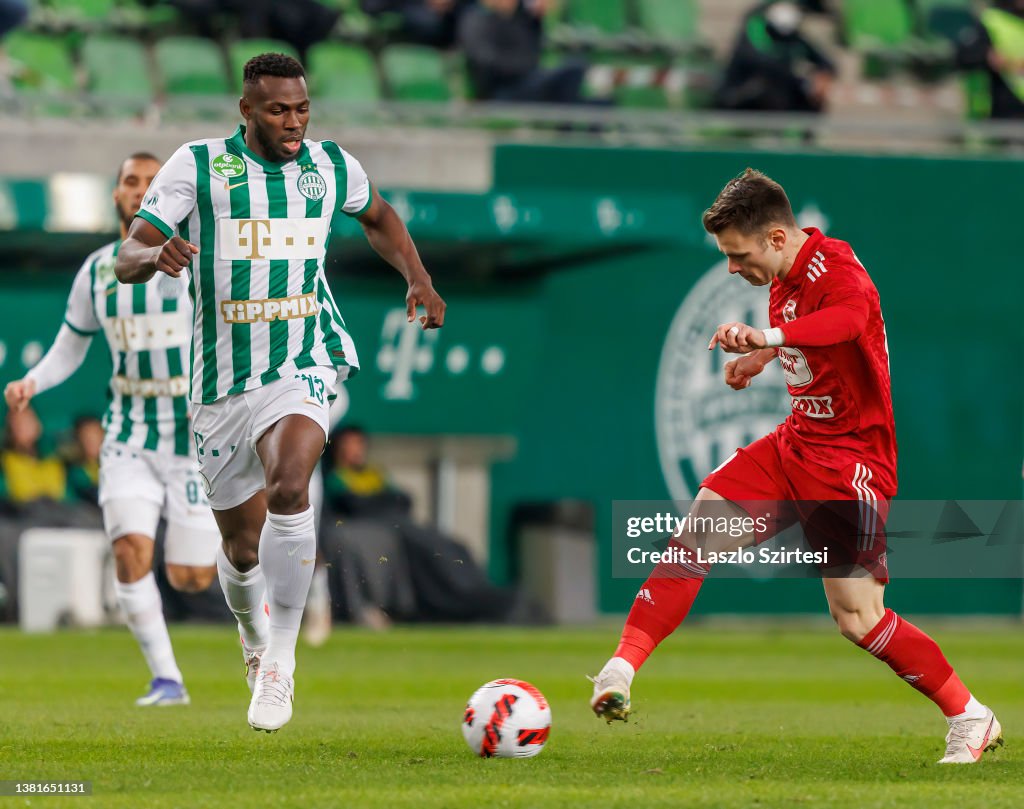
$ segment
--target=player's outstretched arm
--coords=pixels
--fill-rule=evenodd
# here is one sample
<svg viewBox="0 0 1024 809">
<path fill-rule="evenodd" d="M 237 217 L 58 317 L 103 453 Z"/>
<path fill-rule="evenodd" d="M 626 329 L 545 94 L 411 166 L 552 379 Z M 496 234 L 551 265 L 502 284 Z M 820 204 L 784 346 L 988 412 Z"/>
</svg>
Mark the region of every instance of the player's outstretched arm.
<svg viewBox="0 0 1024 809">
<path fill-rule="evenodd" d="M 431 279 L 421 261 L 415 246 L 404 224 L 389 204 L 373 188 L 371 205 L 358 219 L 370 244 L 379 255 L 401 273 L 408 283 L 408 292 L 406 298 L 409 323 L 414 320 L 417 306 L 423 306 L 427 314 L 418 318 L 424 329 L 442 327 L 444 322 L 446 304 L 433 288 Z"/>
<path fill-rule="evenodd" d="M 128 284 L 144 283 L 150 280 L 156 272 L 163 272 L 173 277 L 179 277 L 184 269 L 190 264 L 193 255 L 199 252 L 198 247 L 176 235 L 166 239 L 161 231 L 144 219 L 137 217 L 132 222 L 127 237 L 118 252 L 115 274 L 120 282 Z"/>
</svg>

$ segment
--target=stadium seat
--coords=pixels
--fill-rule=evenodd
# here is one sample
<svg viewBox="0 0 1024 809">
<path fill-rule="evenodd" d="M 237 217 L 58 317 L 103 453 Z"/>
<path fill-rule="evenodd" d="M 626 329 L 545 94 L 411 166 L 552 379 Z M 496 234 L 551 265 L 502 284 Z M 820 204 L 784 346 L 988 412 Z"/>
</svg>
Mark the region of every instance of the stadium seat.
<svg viewBox="0 0 1024 809">
<path fill-rule="evenodd" d="M 846 0 L 842 7 L 846 35 L 850 45 L 858 49 L 866 47 L 889 46 L 898 46 L 906 43 L 913 33 L 913 21 L 909 6 L 904 0 Z"/>
<path fill-rule="evenodd" d="M 28 93 L 59 94 L 73 92 L 76 88 L 75 70 L 66 38 L 15 30 L 4 40 L 3 47 L 10 62 L 12 82 L 16 89 Z"/>
<path fill-rule="evenodd" d="M 298 54 L 292 46 L 283 41 L 268 39 L 244 39 L 235 41 L 228 46 L 228 58 L 230 74 L 234 85 L 241 91 L 243 70 L 245 63 L 254 56 L 267 52 L 282 53 L 298 59 Z"/>
<path fill-rule="evenodd" d="M 163 90 L 169 95 L 211 95 L 226 94 L 230 92 L 221 52 L 215 44 L 209 40 L 195 37 L 168 37 L 157 42 L 155 48 L 155 59 L 162 81 Z"/>
<path fill-rule="evenodd" d="M 392 45 L 384 50 L 381 57 L 382 68 L 389 92 L 393 98 L 405 101 L 445 101 L 452 98 L 445 65 L 442 55 L 434 49 L 415 45 Z"/>
<path fill-rule="evenodd" d="M 115 15 L 117 10 L 117 0 L 48 0 L 47 5 L 60 23 L 72 26 L 86 27 L 90 28 L 105 27 Z"/>
<path fill-rule="evenodd" d="M 698 39 L 698 10 L 696 0 L 637 0 L 637 9 L 641 28 L 650 36 L 659 39 L 667 39 L 679 41 L 692 41 Z"/>
<path fill-rule="evenodd" d="M 626 7 L 622 0 L 569 0 L 566 5 L 564 16 L 565 22 L 571 26 L 586 29 L 594 29 L 605 34 L 616 35 L 622 34 L 630 26 Z"/>
<path fill-rule="evenodd" d="M 846 0 L 842 7 L 844 32 L 848 44 L 863 55 L 863 74 L 870 78 L 882 78 L 911 64 L 914 50 L 912 39 L 914 32 L 914 20 L 908 3 L 904 0 Z"/>
<path fill-rule="evenodd" d="M 379 79 L 372 55 L 362 47 L 331 42 L 323 42 L 312 47 L 307 55 L 311 95 L 315 98 L 320 98 L 354 102 L 374 102 L 380 99 Z"/>
<path fill-rule="evenodd" d="M 135 38 L 94 35 L 86 39 L 81 52 L 83 66 L 85 70 L 87 89 L 97 96 L 137 103 L 152 101 L 154 94 L 144 49 L 140 41 Z"/>
</svg>

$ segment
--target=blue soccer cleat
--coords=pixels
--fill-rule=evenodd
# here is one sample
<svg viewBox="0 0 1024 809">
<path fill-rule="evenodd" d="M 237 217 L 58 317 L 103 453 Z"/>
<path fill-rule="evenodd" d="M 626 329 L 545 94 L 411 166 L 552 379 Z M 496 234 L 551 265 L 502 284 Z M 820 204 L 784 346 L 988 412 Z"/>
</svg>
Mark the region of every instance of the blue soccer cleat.
<svg viewBox="0 0 1024 809">
<path fill-rule="evenodd" d="M 136 706 L 158 706 L 187 705 L 191 702 L 187 691 L 182 683 L 168 679 L 156 678 L 151 681 L 149 692 L 136 700 Z"/>
</svg>

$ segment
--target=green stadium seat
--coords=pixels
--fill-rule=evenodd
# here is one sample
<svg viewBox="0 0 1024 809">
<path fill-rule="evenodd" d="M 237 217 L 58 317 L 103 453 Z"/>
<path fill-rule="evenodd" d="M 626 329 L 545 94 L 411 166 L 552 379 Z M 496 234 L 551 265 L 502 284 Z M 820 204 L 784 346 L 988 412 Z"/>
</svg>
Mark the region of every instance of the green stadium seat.
<svg viewBox="0 0 1024 809">
<path fill-rule="evenodd" d="M 49 0 L 46 4 L 56 16 L 58 20 L 72 25 L 85 23 L 94 26 L 102 26 L 109 22 L 117 10 L 117 0 Z"/>
<path fill-rule="evenodd" d="M 311 47 L 308 56 L 308 71 L 311 95 L 315 98 L 354 102 L 374 102 L 380 99 L 380 85 L 376 67 L 372 55 L 363 47 L 332 42 L 324 42 Z"/>
<path fill-rule="evenodd" d="M 849 44 L 853 47 L 859 49 L 881 46 L 899 46 L 905 44 L 913 34 L 913 20 L 909 6 L 904 0 L 845 0 L 842 6 L 844 26 Z"/>
<path fill-rule="evenodd" d="M 406 101 L 446 101 L 452 97 L 445 64 L 442 55 L 435 49 L 413 45 L 391 45 L 382 52 L 381 60 L 384 77 L 391 95 L 396 99 Z"/>
<path fill-rule="evenodd" d="M 906 0 L 846 0 L 842 7 L 844 31 L 847 43 L 863 56 L 862 73 L 869 78 L 883 78 L 895 71 L 904 69 L 913 65 L 919 53 L 919 42 L 914 40 L 914 18 Z"/>
<path fill-rule="evenodd" d="M 228 46 L 228 62 L 233 85 L 240 91 L 242 83 L 243 70 L 245 63 L 255 56 L 269 52 L 282 53 L 298 59 L 298 54 L 292 46 L 283 41 L 268 39 L 246 39 L 235 41 Z"/>
<path fill-rule="evenodd" d="M 15 30 L 2 42 L 10 64 L 14 88 L 27 93 L 58 94 L 73 92 L 77 86 L 74 67 L 66 38 Z"/>
<path fill-rule="evenodd" d="M 696 0 L 637 0 L 637 8 L 640 26 L 648 35 L 658 39 L 667 39 L 679 41 L 695 41 L 698 37 L 698 26 L 699 12 Z"/>
<path fill-rule="evenodd" d="M 229 94 L 231 90 L 226 74 L 221 52 L 217 46 L 209 40 L 195 37 L 168 37 L 157 41 L 154 51 L 157 68 L 162 79 L 163 90 L 170 95 L 210 95 Z"/>
<path fill-rule="evenodd" d="M 146 31 L 156 36 L 167 36 L 184 29 L 185 25 L 177 8 L 163 3 L 157 3 L 153 5 L 144 5 L 136 0 L 119 0 L 119 24 L 129 31 Z"/>
<path fill-rule="evenodd" d="M 568 0 L 565 8 L 564 17 L 565 22 L 571 26 L 586 29 L 595 29 L 605 34 L 616 35 L 622 34 L 630 27 L 625 3 L 621 0 Z"/>
<path fill-rule="evenodd" d="M 91 93 L 106 98 L 137 102 L 149 102 L 154 96 L 154 89 L 150 77 L 144 47 L 137 38 L 94 35 L 87 38 L 82 47 L 81 56 L 86 75 L 86 86 Z"/>
</svg>

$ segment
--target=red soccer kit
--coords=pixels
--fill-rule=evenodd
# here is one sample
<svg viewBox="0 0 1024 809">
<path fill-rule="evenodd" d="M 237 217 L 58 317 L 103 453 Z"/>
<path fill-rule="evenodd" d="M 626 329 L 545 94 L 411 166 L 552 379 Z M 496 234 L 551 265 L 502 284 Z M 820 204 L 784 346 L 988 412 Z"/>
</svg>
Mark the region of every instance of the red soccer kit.
<svg viewBox="0 0 1024 809">
<path fill-rule="evenodd" d="M 808 237 L 785 280 L 774 280 L 770 290 L 770 324 L 783 332 L 785 346 L 776 349 L 793 402 L 793 412 L 775 431 L 743 449 L 705 479 L 704 486 L 746 509 L 752 518 L 764 513 L 765 501 L 772 501 L 777 520 L 768 528 L 778 531 L 799 519 L 812 549 L 828 548 L 826 575 L 842 575 L 848 567 L 861 566 L 878 580 L 888 582 L 883 524 L 890 499 L 896 493 L 896 450 L 886 340 L 877 290 L 848 244 L 808 228 Z M 973 699 L 933 639 L 888 609 L 874 627 L 856 642 L 887 665 L 900 677 L 937 704 L 948 718 L 964 715 Z M 684 620 L 704 580 L 707 566 L 660 562 L 642 587 L 631 609 L 615 655 L 637 670 L 658 644 Z M 976 750 L 968 747 L 977 759 L 986 745 Z"/>
<path fill-rule="evenodd" d="M 782 329 L 785 345 L 776 350 L 792 398 L 793 412 L 775 431 L 745 448 L 704 480 L 703 485 L 729 500 L 764 513 L 760 501 L 858 501 L 861 532 L 883 536 L 876 513 L 884 520 L 889 499 L 896 493 L 896 446 L 886 339 L 877 289 L 849 245 L 811 228 L 805 231 L 809 236 L 784 280 L 775 279 L 770 287 L 769 312 L 770 326 Z M 885 577 L 884 541 L 876 542 L 870 535 L 853 543 L 851 559 Z M 798 506 L 806 529 L 808 514 Z"/>
</svg>

